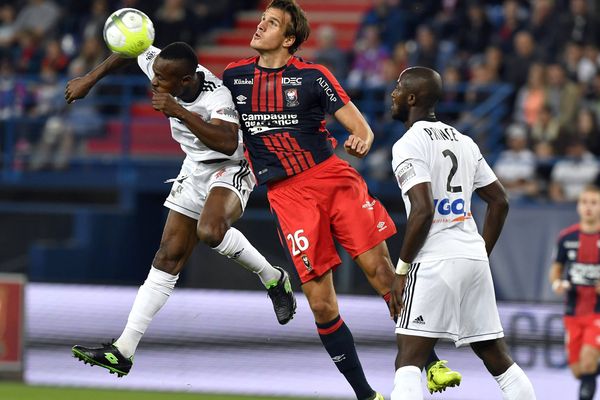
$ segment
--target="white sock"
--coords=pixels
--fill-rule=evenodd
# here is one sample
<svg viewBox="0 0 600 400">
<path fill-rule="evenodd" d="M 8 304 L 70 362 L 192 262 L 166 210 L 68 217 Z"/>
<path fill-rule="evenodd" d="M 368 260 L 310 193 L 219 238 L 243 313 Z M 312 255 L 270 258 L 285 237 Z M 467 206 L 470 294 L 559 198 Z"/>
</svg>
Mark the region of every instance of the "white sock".
<svg viewBox="0 0 600 400">
<path fill-rule="evenodd" d="M 226 233 L 222 241 L 218 246 L 214 248 L 217 252 L 234 260 L 245 268 L 257 274 L 264 285 L 268 287 L 277 282 L 281 276 L 281 272 L 273 267 L 266 259 L 248 240 L 239 230 L 231 227 Z"/>
<path fill-rule="evenodd" d="M 536 396 L 532 385 L 529 379 L 521 368 L 515 363 L 514 363 L 502 374 L 498 376 L 494 376 L 494 378 L 498 383 L 502 391 L 502 396 L 503 400 L 535 400 Z"/>
<path fill-rule="evenodd" d="M 421 381 L 421 370 L 415 366 L 406 366 L 398 369 L 395 374 L 394 383 L 394 388 L 391 394 L 391 400 L 423 400 L 423 391 Z"/>
<path fill-rule="evenodd" d="M 114 344 L 125 357 L 131 357 L 134 353 L 142 337 L 153 318 L 156 314 L 165 304 L 173 290 L 178 279 L 179 275 L 173 275 L 151 267 L 148 277 L 140 288 L 134 302 L 129 315 L 126 327 L 121 335 Z"/>
</svg>

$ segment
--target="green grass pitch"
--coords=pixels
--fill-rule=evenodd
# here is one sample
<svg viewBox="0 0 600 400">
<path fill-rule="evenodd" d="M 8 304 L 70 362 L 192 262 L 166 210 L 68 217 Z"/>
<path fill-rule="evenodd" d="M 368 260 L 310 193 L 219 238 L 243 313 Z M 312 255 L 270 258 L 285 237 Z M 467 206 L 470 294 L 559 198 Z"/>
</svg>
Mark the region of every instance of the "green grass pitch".
<svg viewBox="0 0 600 400">
<path fill-rule="evenodd" d="M 5 400 L 309 400 L 305 398 L 256 397 L 244 396 L 218 395 L 188 393 L 166 392 L 155 392 L 120 390 L 110 390 L 86 388 L 49 387 L 39 386 L 28 386 L 24 384 L 0 382 L 0 399 Z"/>
</svg>

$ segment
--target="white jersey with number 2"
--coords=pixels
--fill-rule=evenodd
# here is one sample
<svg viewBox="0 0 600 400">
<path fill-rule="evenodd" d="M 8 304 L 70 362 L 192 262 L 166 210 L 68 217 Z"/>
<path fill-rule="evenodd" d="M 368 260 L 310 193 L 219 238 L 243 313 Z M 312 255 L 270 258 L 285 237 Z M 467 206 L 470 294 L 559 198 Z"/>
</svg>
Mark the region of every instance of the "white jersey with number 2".
<svg viewBox="0 0 600 400">
<path fill-rule="evenodd" d="M 411 188 L 420 183 L 430 182 L 434 201 L 435 212 L 432 225 L 425 243 L 413 262 L 435 261 L 456 258 L 463 258 L 479 260 L 488 260 L 484 241 L 479 233 L 471 213 L 471 198 L 474 190 L 489 185 L 497 179 L 495 175 L 483 157 L 478 147 L 470 137 L 462 134 L 453 127 L 438 121 L 430 120 L 419 120 L 394 144 L 392 152 L 392 169 L 402 192 L 407 215 L 410 215 L 411 206 L 407 193 Z"/>
</svg>

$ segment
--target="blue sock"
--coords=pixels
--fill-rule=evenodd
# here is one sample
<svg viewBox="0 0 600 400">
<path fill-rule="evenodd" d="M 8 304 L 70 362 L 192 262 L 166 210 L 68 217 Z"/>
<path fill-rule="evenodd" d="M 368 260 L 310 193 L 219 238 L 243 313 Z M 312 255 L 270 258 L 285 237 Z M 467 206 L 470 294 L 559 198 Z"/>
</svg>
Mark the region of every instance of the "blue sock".
<svg viewBox="0 0 600 400">
<path fill-rule="evenodd" d="M 352 387 L 358 399 L 370 399 L 375 393 L 368 383 L 365 376 L 356 351 L 352 334 L 339 315 L 333 320 L 325 324 L 316 323 L 318 332 L 321 340 L 323 344 L 339 371 L 344 375 L 346 379 Z"/>
<path fill-rule="evenodd" d="M 590 374 L 586 375 L 582 375 L 580 378 L 581 383 L 579 393 L 579 400 L 592 400 L 594 396 L 596 389 L 596 374 Z"/>
</svg>

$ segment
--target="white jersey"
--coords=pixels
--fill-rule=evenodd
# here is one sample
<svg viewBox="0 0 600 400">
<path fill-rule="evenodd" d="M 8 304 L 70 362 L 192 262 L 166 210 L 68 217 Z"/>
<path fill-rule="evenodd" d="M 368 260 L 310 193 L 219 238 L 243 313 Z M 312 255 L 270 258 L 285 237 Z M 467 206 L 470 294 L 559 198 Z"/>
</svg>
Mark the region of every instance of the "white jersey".
<svg viewBox="0 0 600 400">
<path fill-rule="evenodd" d="M 184 102 L 176 97 L 177 102 L 189 111 L 199 115 L 205 122 L 216 119 L 234 123 L 239 125 L 239 117 L 232 99 L 229 89 L 222 85 L 222 81 L 203 66 L 197 65 L 197 71 L 204 73 L 204 86 L 199 96 L 193 101 L 189 103 Z M 238 147 L 234 154 L 230 156 L 213 150 L 208 147 L 193 134 L 186 125 L 176 118 L 169 118 L 172 136 L 179 144 L 188 157 L 194 161 L 203 161 L 215 159 L 225 159 L 240 160 L 244 158 L 241 130 L 238 130 Z M 137 58 L 138 64 L 151 81 L 154 76 L 152 65 L 161 49 L 151 46 Z"/>
<path fill-rule="evenodd" d="M 410 215 L 411 206 L 407 193 L 411 188 L 420 183 L 430 182 L 434 201 L 435 211 L 433 221 L 426 240 L 414 262 L 433 261 L 455 258 L 464 258 L 482 260 L 488 260 L 484 241 L 479 233 L 471 213 L 471 198 L 475 189 L 489 185 L 497 179 L 495 175 L 483 157 L 478 147 L 471 138 L 462 134 L 452 127 L 439 121 L 421 121 L 414 124 L 392 148 L 392 167 L 402 192 L 407 215 Z"/>
</svg>

